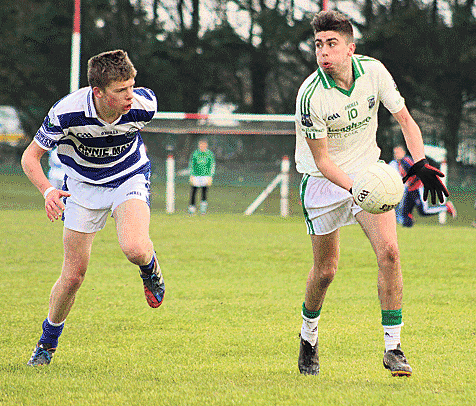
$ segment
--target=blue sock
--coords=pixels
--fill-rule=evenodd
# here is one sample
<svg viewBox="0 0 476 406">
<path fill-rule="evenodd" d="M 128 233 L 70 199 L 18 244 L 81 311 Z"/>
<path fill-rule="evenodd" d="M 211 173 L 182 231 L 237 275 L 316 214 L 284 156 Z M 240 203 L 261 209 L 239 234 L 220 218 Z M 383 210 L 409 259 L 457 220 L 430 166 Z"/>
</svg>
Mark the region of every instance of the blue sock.
<svg viewBox="0 0 476 406">
<path fill-rule="evenodd" d="M 54 326 L 50 324 L 47 317 L 43 323 L 43 333 L 39 341 L 39 342 L 44 344 L 48 344 L 52 346 L 52 348 L 56 348 L 58 344 L 58 339 L 62 332 L 64 326 L 64 322 L 59 326 Z"/>
<path fill-rule="evenodd" d="M 149 275 L 152 274 L 153 268 L 154 268 L 155 258 L 155 254 L 152 258 L 152 259 L 149 264 L 145 265 L 139 266 L 141 271 L 144 273 Z"/>
</svg>

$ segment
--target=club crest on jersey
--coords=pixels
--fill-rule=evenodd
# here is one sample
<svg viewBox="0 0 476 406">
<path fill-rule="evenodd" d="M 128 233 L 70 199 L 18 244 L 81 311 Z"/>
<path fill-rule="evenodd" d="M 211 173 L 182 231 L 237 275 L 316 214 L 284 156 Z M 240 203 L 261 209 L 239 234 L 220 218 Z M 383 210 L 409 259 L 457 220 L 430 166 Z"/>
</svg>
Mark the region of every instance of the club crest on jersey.
<svg viewBox="0 0 476 406">
<path fill-rule="evenodd" d="M 368 100 L 368 104 L 369 108 L 370 109 L 374 107 L 376 103 L 375 100 L 375 96 L 371 96 L 366 100 Z"/>
<path fill-rule="evenodd" d="M 132 127 L 124 134 L 126 138 L 134 138 L 139 131 L 140 129 L 138 128 Z"/>
<path fill-rule="evenodd" d="M 313 123 L 309 114 L 303 114 L 301 118 L 301 124 L 306 127 L 312 127 L 313 125 Z"/>
</svg>

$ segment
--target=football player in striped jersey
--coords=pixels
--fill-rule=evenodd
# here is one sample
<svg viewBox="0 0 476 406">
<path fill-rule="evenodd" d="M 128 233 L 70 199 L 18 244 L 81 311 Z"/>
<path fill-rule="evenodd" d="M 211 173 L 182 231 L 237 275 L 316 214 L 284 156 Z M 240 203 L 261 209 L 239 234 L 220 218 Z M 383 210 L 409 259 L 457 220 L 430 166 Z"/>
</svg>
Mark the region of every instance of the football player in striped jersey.
<svg viewBox="0 0 476 406">
<path fill-rule="evenodd" d="M 64 256 L 62 271 L 51 291 L 48 314 L 43 323 L 43 332 L 27 365 L 33 366 L 49 364 L 54 353 L 66 319 L 72 307 L 78 290 L 84 280 L 95 235 L 104 227 L 109 213 L 114 218 L 120 247 L 129 261 L 138 266 L 147 302 L 153 308 L 159 307 L 163 300 L 165 289 L 163 278 L 149 233 L 150 215 L 149 194 L 150 163 L 139 131 L 153 118 L 157 110 L 157 100 L 153 91 L 146 88 L 135 88 L 136 70 L 126 52 L 121 49 L 102 53 L 88 60 L 88 86 L 71 93 L 59 101 L 52 107 L 30 145 L 26 149 L 22 157 L 22 165 L 26 175 L 44 196 L 46 215 L 52 222 L 62 217 L 64 224 L 63 240 Z M 65 173 L 65 180 L 61 190 L 52 186 L 42 169 L 40 161 L 43 154 L 57 146 L 57 153 Z"/>
</svg>

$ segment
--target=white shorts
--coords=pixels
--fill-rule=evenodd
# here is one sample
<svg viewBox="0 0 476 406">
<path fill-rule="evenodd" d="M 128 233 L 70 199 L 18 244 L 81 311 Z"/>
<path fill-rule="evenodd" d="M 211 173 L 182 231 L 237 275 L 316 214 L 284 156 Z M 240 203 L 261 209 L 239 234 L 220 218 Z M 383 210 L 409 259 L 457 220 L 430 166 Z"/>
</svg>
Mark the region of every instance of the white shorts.
<svg viewBox="0 0 476 406">
<path fill-rule="evenodd" d="M 193 176 L 191 182 L 192 186 L 197 187 L 205 187 L 209 185 L 210 183 L 211 177 L 209 176 Z"/>
<path fill-rule="evenodd" d="M 79 182 L 71 178 L 67 178 L 66 185 L 66 190 L 72 195 L 65 200 L 65 210 L 63 214 L 64 227 L 76 231 L 86 233 L 91 233 L 96 232 L 104 228 L 109 212 L 111 212 L 111 216 L 117 206 L 130 199 L 136 199 L 141 200 L 150 205 L 150 191 L 149 189 L 150 183 L 144 174 L 136 174 L 116 188 L 103 187 Z"/>
<path fill-rule="evenodd" d="M 65 173 L 61 169 L 55 168 L 51 168 L 49 172 L 48 173 L 48 180 L 50 181 L 51 185 L 55 187 L 56 189 L 60 189 L 61 190 L 63 185 Z"/>
<path fill-rule="evenodd" d="M 323 235 L 328 234 L 343 226 L 357 223 L 355 215 L 362 210 L 354 201 L 350 193 L 325 178 L 318 178 L 305 174 L 302 179 L 300 187 L 300 195 L 308 234 L 317 235 Z"/>
</svg>

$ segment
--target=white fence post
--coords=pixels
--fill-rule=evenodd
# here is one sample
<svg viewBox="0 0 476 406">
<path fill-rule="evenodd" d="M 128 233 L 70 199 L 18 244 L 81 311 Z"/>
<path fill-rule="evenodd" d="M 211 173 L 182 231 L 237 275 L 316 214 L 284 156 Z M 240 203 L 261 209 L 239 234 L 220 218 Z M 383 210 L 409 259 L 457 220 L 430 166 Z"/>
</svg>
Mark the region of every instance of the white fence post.
<svg viewBox="0 0 476 406">
<path fill-rule="evenodd" d="M 250 205 L 246 210 L 244 214 L 249 215 L 253 214 L 257 208 L 271 193 L 279 184 L 281 184 L 280 203 L 280 212 L 281 216 L 288 216 L 288 206 L 289 184 L 289 174 L 290 164 L 288 156 L 284 156 L 281 162 L 281 173 L 276 176 L 272 181 Z"/>
<path fill-rule="evenodd" d="M 289 178 L 290 162 L 288 156 L 283 156 L 281 164 L 281 178 L 282 178 L 280 194 L 281 198 L 280 203 L 280 213 L 282 217 L 287 217 L 289 213 Z"/>
<path fill-rule="evenodd" d="M 169 154 L 166 160 L 166 213 L 175 213 L 175 160 L 172 154 Z"/>
</svg>

